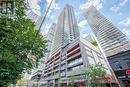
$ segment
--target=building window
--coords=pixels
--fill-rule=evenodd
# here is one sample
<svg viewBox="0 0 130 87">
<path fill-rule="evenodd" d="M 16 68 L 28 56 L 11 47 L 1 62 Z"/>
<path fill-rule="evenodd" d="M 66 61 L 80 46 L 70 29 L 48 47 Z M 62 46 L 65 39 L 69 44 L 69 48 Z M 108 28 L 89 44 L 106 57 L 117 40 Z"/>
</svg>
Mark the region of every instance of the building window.
<svg viewBox="0 0 130 87">
<path fill-rule="evenodd" d="M 123 68 L 119 62 L 117 61 L 114 63 L 115 69 L 119 70 L 123 69 Z"/>
<path fill-rule="evenodd" d="M 68 71 L 80 69 L 84 67 L 83 63 L 80 63 L 82 64 L 69 68 L 68 67 Z"/>
<path fill-rule="evenodd" d="M 1 7 L 0 11 L 1 9 L 1 14 L 13 14 L 13 10 L 14 6 L 13 0 L 1 0 L 0 3 Z"/>
<path fill-rule="evenodd" d="M 68 66 L 70 66 L 83 62 L 82 58 L 77 58 L 79 59 L 76 59 L 68 63 Z"/>
<path fill-rule="evenodd" d="M 130 58 L 128 58 L 124 60 L 128 67 L 130 67 Z"/>
<path fill-rule="evenodd" d="M 83 68 L 83 62 L 82 64 L 72 68 L 72 70 L 77 70 L 78 69 Z"/>
</svg>

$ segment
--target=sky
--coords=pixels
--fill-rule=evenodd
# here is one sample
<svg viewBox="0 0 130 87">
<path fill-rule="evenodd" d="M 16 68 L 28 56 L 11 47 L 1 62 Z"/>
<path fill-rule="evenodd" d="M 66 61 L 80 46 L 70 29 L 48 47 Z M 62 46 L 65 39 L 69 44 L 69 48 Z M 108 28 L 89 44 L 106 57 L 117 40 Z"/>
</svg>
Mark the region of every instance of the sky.
<svg viewBox="0 0 130 87">
<path fill-rule="evenodd" d="M 60 14 L 60 13 L 66 4 L 69 4 L 73 6 L 74 8 L 75 13 L 77 20 L 79 28 L 80 34 L 84 37 L 90 34 L 93 34 L 90 27 L 89 26 L 84 16 L 85 12 L 86 12 L 88 7 L 92 5 L 93 5 L 108 19 L 119 29 L 130 39 L 130 0 L 54 0 L 51 7 L 51 11 L 50 9 L 48 16 L 47 14 L 47 19 L 45 23 L 45 29 L 44 29 L 41 31 L 47 33 L 48 30 L 52 23 L 55 22 L 55 23 L 57 22 L 57 18 Z M 51 1 L 52 0 L 28 0 L 30 5 L 30 6 L 36 14 L 44 16 L 43 15 L 45 14 L 45 10 L 49 5 Z"/>
</svg>

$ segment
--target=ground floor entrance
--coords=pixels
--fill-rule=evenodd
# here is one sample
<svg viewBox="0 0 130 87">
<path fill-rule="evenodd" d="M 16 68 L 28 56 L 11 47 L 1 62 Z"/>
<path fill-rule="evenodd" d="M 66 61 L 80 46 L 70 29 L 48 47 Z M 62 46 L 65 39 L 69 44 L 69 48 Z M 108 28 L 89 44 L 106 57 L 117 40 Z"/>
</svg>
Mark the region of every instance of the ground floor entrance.
<svg viewBox="0 0 130 87">
<path fill-rule="evenodd" d="M 72 83 L 68 82 L 68 83 L 55 84 L 55 87 L 91 87 L 86 83 L 84 82 L 80 82 Z M 113 83 L 109 84 L 111 83 L 103 83 L 97 86 L 100 87 L 119 87 L 118 84 Z M 60 85 L 61 86 L 59 86 L 59 85 Z M 130 86 L 129 85 L 129 87 L 130 87 Z"/>
<path fill-rule="evenodd" d="M 124 87 L 130 87 L 130 80 L 122 80 L 122 85 L 123 83 Z"/>
</svg>

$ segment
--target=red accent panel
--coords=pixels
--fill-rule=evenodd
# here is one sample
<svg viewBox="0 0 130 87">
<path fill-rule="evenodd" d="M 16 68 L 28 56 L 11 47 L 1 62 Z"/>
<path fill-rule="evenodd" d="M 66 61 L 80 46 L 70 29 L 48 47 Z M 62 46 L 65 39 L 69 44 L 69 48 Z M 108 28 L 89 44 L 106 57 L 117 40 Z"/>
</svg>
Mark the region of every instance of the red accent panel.
<svg viewBox="0 0 130 87">
<path fill-rule="evenodd" d="M 61 53 L 59 51 L 54 53 L 50 56 L 56 56 L 54 55 Z"/>
<path fill-rule="evenodd" d="M 58 65 L 53 68 L 55 69 L 60 66 Z"/>
<path fill-rule="evenodd" d="M 57 57 L 54 61 L 58 60 L 60 57 Z"/>
<path fill-rule="evenodd" d="M 54 55 L 51 59 L 52 61 L 54 59 Z"/>
<path fill-rule="evenodd" d="M 59 52 L 55 55 L 56 58 L 59 54 L 60 56 L 60 52 Z"/>
<path fill-rule="evenodd" d="M 49 64 L 53 63 L 53 62 L 52 60 Z"/>
<path fill-rule="evenodd" d="M 58 54 L 53 53 L 56 55 L 52 56 L 52 58 L 47 61 L 46 64 L 48 63 L 51 64 L 49 62 L 53 63 L 52 62 L 52 60 L 58 56 L 59 54 L 60 56 L 60 52 L 56 53 Z"/>
<path fill-rule="evenodd" d="M 49 63 L 50 60 L 49 59 L 46 63 L 46 64 Z"/>
<path fill-rule="evenodd" d="M 80 48 L 76 50 L 68 55 L 67 56 L 68 58 L 79 52 L 80 52 Z"/>
<path fill-rule="evenodd" d="M 75 59 L 79 56 L 81 56 L 81 54 L 78 55 L 68 60 L 68 62 L 69 62 Z"/>
<path fill-rule="evenodd" d="M 79 44 L 76 45 L 68 50 L 67 49 L 67 53 L 68 53 L 75 49 L 79 47 Z"/>
</svg>

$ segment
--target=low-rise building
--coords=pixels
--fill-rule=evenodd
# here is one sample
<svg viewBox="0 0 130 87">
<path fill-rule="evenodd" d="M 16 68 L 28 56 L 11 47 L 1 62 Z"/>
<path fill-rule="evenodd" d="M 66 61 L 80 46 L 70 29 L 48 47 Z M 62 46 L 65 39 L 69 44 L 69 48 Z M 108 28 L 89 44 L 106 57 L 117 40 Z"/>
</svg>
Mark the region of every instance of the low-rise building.
<svg viewBox="0 0 130 87">
<path fill-rule="evenodd" d="M 54 87 L 54 86 L 60 77 L 60 81 L 61 85 L 67 85 L 70 81 L 69 77 L 74 76 L 75 76 L 75 83 L 78 83 L 78 85 L 85 86 L 86 77 L 85 79 L 82 75 L 82 74 L 86 72 L 88 70 L 89 66 L 90 65 L 99 63 L 103 64 L 103 69 L 107 72 L 107 76 L 105 77 L 111 77 L 111 73 L 109 68 L 107 64 L 105 59 L 99 49 L 86 40 L 82 38 L 78 38 L 70 44 L 63 47 L 62 48 L 62 49 L 59 48 L 55 53 L 50 56 L 49 60 L 46 61 L 46 64 L 44 73 L 42 77 L 40 78 L 44 78 L 43 80 L 47 81 L 49 86 L 50 87 Z M 114 82 L 112 79 L 111 81 L 114 83 Z"/>
</svg>

